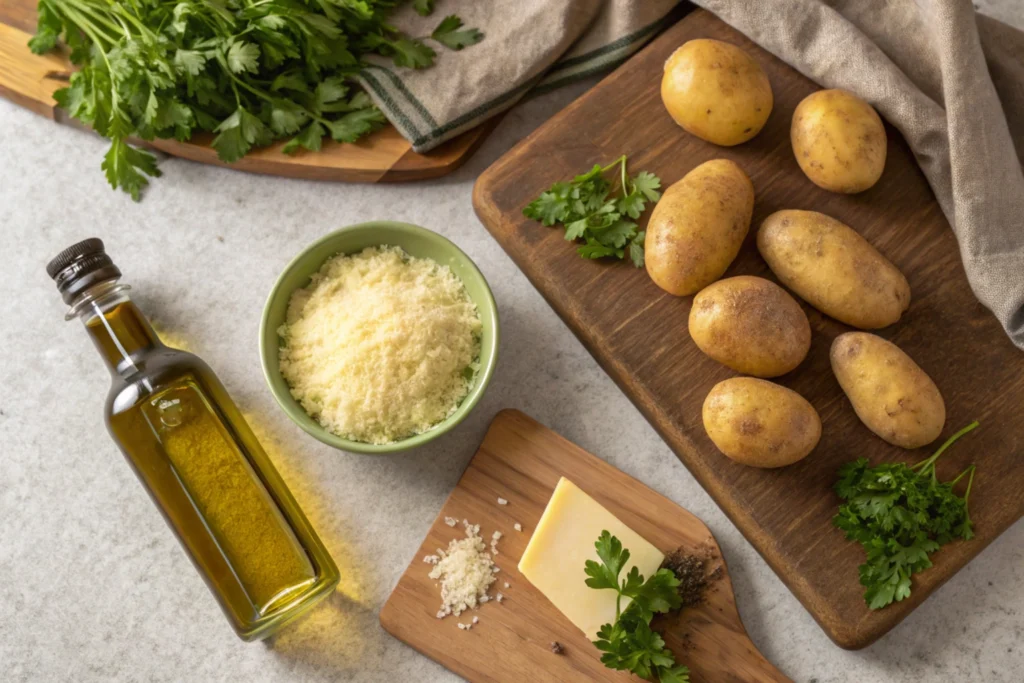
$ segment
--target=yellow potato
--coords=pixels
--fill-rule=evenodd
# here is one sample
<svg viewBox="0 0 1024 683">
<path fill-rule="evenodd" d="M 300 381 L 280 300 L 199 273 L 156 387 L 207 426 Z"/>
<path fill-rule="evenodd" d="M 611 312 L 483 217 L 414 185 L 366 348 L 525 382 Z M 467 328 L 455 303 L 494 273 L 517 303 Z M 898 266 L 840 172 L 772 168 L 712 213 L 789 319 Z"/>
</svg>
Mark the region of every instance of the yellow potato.
<svg viewBox="0 0 1024 683">
<path fill-rule="evenodd" d="M 882 121 L 873 107 L 852 93 L 837 89 L 817 91 L 801 101 L 794 112 L 791 125 L 791 140 L 794 153 L 801 168 L 810 180 L 823 189 L 841 193 L 858 193 L 871 187 L 879 180 L 884 168 L 887 149 L 886 133 Z"/>
<path fill-rule="evenodd" d="M 863 329 L 877 329 L 896 323 L 910 304 L 910 286 L 903 274 L 858 233 L 841 222 L 823 214 L 811 211 L 785 210 L 770 215 L 763 222 L 757 234 L 758 249 L 780 282 L 820 311 L 851 326 Z"/>
<path fill-rule="evenodd" d="M 835 375 L 861 421 L 872 431 L 887 442 L 907 449 L 920 447 L 932 442 L 941 434 L 945 421 L 945 408 L 942 396 L 934 383 L 916 363 L 894 344 L 873 334 L 862 332 L 850 332 L 837 336 L 832 345 L 830 355 L 832 368 Z"/>
<path fill-rule="evenodd" d="M 667 189 L 653 211 L 646 230 L 645 245 L 646 268 L 653 281 L 664 290 L 676 296 L 693 294 L 721 277 L 737 254 L 748 232 L 753 211 L 754 189 L 747 175 L 732 161 L 719 159 L 702 163 Z"/>
<path fill-rule="evenodd" d="M 711 391 L 704 402 L 702 414 L 705 430 L 718 449 L 734 461 L 754 467 L 771 468 L 786 466 L 804 458 L 815 448 L 821 436 L 821 421 L 813 406 L 796 392 L 766 380 L 746 377 L 738 377 L 719 382 Z"/>
<path fill-rule="evenodd" d="M 769 280 L 752 276 L 737 276 L 715 282 L 699 292 L 693 300 L 688 323 L 690 336 L 701 350 L 715 360 L 741 373 L 762 377 L 774 377 L 792 371 L 807 355 L 811 340 L 811 329 L 806 316 L 798 303 L 783 289 Z"/>
<path fill-rule="evenodd" d="M 745 142 L 755 136 L 765 125 L 773 106 L 773 97 L 770 82 L 758 62 L 740 48 L 728 43 L 709 39 L 697 39 L 686 42 L 671 55 L 665 64 L 661 88 L 662 100 L 674 121 L 691 134 L 718 145 L 731 146 Z"/>
</svg>

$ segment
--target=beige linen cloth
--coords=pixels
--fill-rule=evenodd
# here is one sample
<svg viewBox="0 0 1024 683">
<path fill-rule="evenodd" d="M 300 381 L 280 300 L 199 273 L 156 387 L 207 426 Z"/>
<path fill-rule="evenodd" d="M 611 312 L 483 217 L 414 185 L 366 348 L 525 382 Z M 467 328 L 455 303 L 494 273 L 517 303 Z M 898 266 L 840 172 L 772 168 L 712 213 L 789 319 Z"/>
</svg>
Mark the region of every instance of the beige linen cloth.
<svg viewBox="0 0 1024 683">
<path fill-rule="evenodd" d="M 1024 350 L 1024 177 L 1020 161 L 1024 156 L 1024 33 L 976 13 L 967 0 L 700 0 L 701 5 L 824 87 L 849 89 L 871 103 L 908 141 L 958 239 L 965 270 L 976 297 L 994 313 L 1014 343 Z M 487 35 L 483 42 L 455 53 L 439 47 L 436 68 L 419 71 L 389 68 L 384 60 L 367 70 L 363 80 L 381 108 L 418 151 L 424 151 L 502 111 L 536 88 L 552 87 L 620 64 L 679 14 L 673 0 L 438 0 L 435 16 L 400 15 L 395 22 L 415 35 L 427 35 L 440 16 L 455 13 Z"/>
</svg>

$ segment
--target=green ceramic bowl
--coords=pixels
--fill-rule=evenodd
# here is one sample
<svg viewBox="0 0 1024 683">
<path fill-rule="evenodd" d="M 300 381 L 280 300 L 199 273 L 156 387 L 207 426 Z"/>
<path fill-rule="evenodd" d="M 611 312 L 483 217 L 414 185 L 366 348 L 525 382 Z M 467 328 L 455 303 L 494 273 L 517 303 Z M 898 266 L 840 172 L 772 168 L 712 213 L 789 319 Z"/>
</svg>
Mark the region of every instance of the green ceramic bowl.
<svg viewBox="0 0 1024 683">
<path fill-rule="evenodd" d="M 265 304 L 260 327 L 260 351 L 264 375 L 273 395 L 289 417 L 306 432 L 322 442 L 343 450 L 362 453 L 379 454 L 403 451 L 425 444 L 450 430 L 466 417 L 481 398 L 491 378 L 496 364 L 499 341 L 499 327 L 496 304 L 486 280 L 470 258 L 449 240 L 424 228 L 409 224 L 389 221 L 375 221 L 346 227 L 322 237 L 301 251 L 287 266 L 274 285 Z M 391 444 L 377 445 L 348 440 L 332 434 L 309 416 L 291 395 L 289 388 L 279 369 L 279 337 L 277 330 L 284 321 L 289 298 L 295 290 L 307 286 L 312 276 L 328 258 L 343 253 L 355 253 L 369 246 L 397 245 L 413 256 L 429 258 L 450 268 L 463 282 L 469 295 L 478 308 L 482 324 L 480 364 L 471 390 L 454 413 L 428 431 Z"/>
</svg>

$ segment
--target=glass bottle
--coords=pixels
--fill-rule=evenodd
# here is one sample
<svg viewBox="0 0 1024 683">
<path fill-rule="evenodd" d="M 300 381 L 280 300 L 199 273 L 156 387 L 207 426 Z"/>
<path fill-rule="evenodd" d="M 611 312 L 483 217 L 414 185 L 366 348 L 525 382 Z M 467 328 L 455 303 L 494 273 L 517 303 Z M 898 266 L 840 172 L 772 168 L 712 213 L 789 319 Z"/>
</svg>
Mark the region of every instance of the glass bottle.
<svg viewBox="0 0 1024 683">
<path fill-rule="evenodd" d="M 195 355 L 165 346 L 127 294 L 128 285 L 118 283 L 121 273 L 105 252 L 102 241 L 93 237 L 63 250 L 46 268 L 70 308 L 65 319 L 80 318 L 111 373 L 112 383 L 104 408 L 108 430 L 210 588 L 240 638 L 247 641 L 267 637 L 332 592 L 340 579 L 336 566 L 229 395 L 212 370 Z"/>
</svg>

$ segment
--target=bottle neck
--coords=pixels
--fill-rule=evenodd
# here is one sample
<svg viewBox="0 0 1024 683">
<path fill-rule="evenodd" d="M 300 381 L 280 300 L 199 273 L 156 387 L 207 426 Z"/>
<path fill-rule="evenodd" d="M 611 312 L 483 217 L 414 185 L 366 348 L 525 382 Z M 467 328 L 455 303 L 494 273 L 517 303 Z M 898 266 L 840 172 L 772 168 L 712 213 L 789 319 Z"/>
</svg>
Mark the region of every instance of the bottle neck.
<svg viewBox="0 0 1024 683">
<path fill-rule="evenodd" d="M 73 301 L 66 317 L 70 319 L 76 317 L 81 319 L 100 354 L 113 374 L 125 376 L 132 374 L 138 370 L 144 355 L 163 346 L 154 330 L 144 315 L 130 299 L 127 293 L 129 286 L 110 281 L 102 283 L 85 291 Z"/>
</svg>

